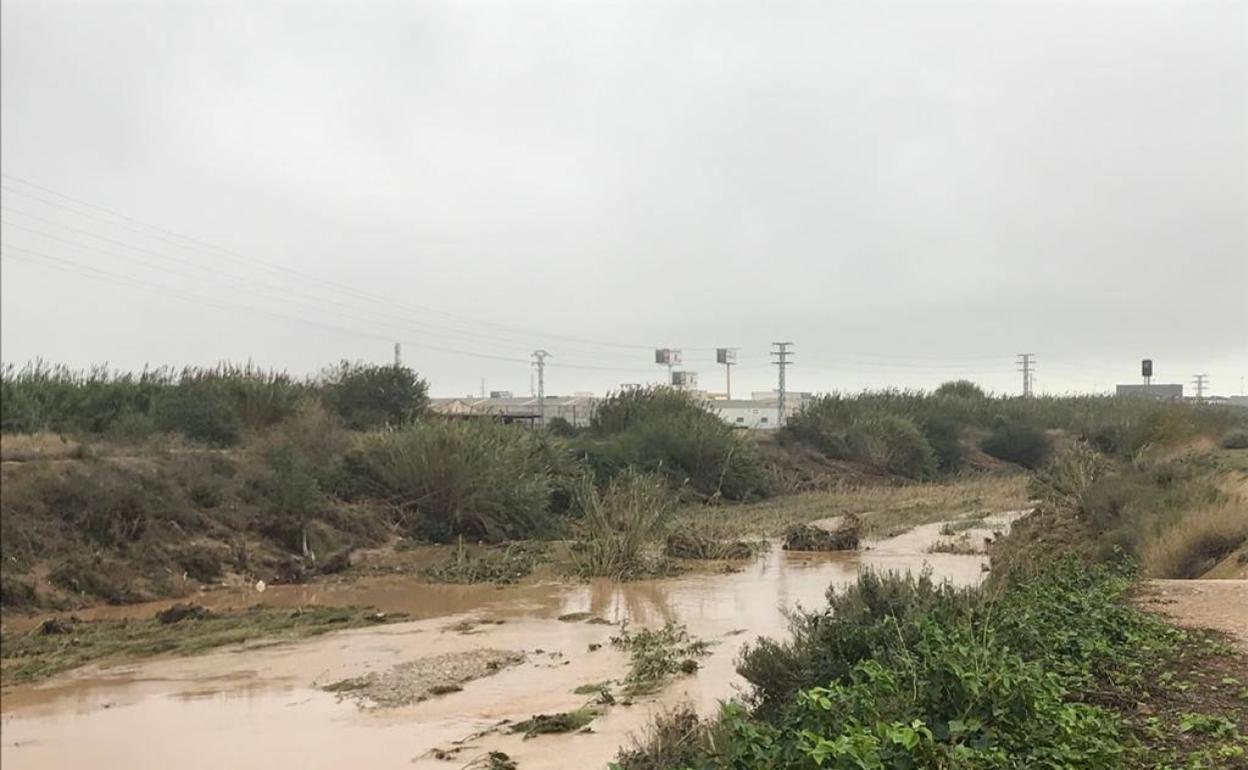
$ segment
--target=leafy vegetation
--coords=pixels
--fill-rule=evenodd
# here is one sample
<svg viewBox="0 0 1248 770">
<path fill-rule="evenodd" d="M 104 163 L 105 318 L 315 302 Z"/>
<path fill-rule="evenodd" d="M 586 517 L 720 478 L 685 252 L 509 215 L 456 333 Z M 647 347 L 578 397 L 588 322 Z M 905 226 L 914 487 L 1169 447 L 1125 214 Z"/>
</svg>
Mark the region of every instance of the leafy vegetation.
<svg viewBox="0 0 1248 770">
<path fill-rule="evenodd" d="M 427 384 L 409 368 L 398 365 L 378 365 L 344 362 L 329 369 L 322 376 L 320 386 L 323 399 L 353 430 L 367 430 L 388 426 L 397 427 L 418 419 L 428 404 Z"/>
<path fill-rule="evenodd" d="M 455 583 L 478 583 L 489 582 L 501 584 L 513 583 L 529 575 L 546 554 L 546 545 L 539 542 L 514 542 L 475 554 L 469 553 L 461 540 L 454 554 L 445 563 L 427 568 L 424 572 L 425 576 L 436 582 Z"/>
<path fill-rule="evenodd" d="M 709 655 L 709 643 L 691 636 L 683 625 L 669 622 L 659 629 L 645 629 L 631 633 L 626 626 L 622 628 L 619 635 L 611 638 L 612 646 L 628 652 L 630 657 L 630 669 L 624 680 L 624 693 L 629 696 L 649 694 L 661 689 L 670 679 L 679 674 L 691 674 L 698 669 L 697 659 Z"/>
<path fill-rule="evenodd" d="M 667 569 L 652 549 L 663 533 L 674 505 L 674 498 L 662 477 L 627 468 L 616 476 L 600 491 L 587 479 L 583 479 L 577 491 L 576 504 L 580 516 L 575 526 L 575 540 L 570 553 L 576 572 L 583 577 L 608 577 L 619 580 L 633 579 L 663 572 Z"/>
<path fill-rule="evenodd" d="M 757 446 L 694 400 L 688 393 L 669 388 L 659 387 L 621 391 L 609 395 L 598 405 L 589 432 L 575 446 L 600 478 L 613 475 L 627 466 L 666 476 L 674 486 L 708 499 L 745 500 L 767 496 L 771 489 Z"/>
<path fill-rule="evenodd" d="M 545 435 L 491 422 L 453 422 L 433 421 L 363 435 L 347 459 L 360 490 L 387 498 L 403 512 L 408 530 L 437 542 L 453 542 L 457 536 L 490 542 L 538 537 L 551 534 L 554 523 L 549 513 L 556 488 L 555 467 L 547 452 Z"/>
<path fill-rule="evenodd" d="M 652 730 L 652 746 L 621 752 L 619 766 L 628 770 L 659 768 L 935 768 L 1132 768 L 1151 764 L 1136 703 L 1152 696 L 1157 668 L 1213 652 L 1155 618 L 1123 604 L 1122 597 L 1133 581 L 1130 572 L 1110 564 L 1092 568 L 1068 559 L 1029 575 L 1016 574 L 995 590 L 957 590 L 920 578 L 863 574 L 857 586 L 831 596 L 828 610 L 794 616 L 792 640 L 781 643 L 764 640 L 745 653 L 740 670 L 755 688 L 750 703 L 729 703 L 712 722 L 699 725 L 687 714 L 675 714 Z M 1205 714 L 1173 715 L 1175 730 L 1205 735 L 1219 756 L 1233 756 L 1244 741 L 1234 721 Z"/>
<path fill-rule="evenodd" d="M 1104 454 L 1131 459 L 1153 447 L 1176 444 L 1201 436 L 1232 436 L 1245 429 L 1248 417 L 1243 411 L 1214 406 L 1098 396 L 1016 398 L 986 396 L 976 385 L 962 380 L 943 384 L 933 392 L 888 390 L 851 395 L 829 394 L 809 402 L 787 423 L 785 435 L 821 450 L 829 457 L 865 463 L 906 477 L 922 479 L 937 473 L 956 473 L 964 468 L 976 443 L 986 454 L 1029 468 L 1042 468 L 1053 451 L 1048 431 L 1058 431 L 1084 441 Z"/>
<path fill-rule="evenodd" d="M 320 378 L 301 382 L 284 373 L 263 370 L 253 366 L 225 364 L 210 368 L 156 369 L 134 374 L 96 367 L 84 372 L 36 361 L 20 369 L 7 364 L 0 373 L 0 431 L 7 433 L 34 433 L 45 431 L 79 435 L 106 436 L 132 443 L 144 440 L 158 432 L 175 433 L 216 448 L 237 445 L 245 432 L 267 429 L 292 415 L 301 401 L 311 396 L 323 402 L 355 430 L 403 424 L 421 415 L 427 403 L 427 385 L 409 368 L 390 365 L 382 366 L 345 362 L 326 370 Z"/>
<path fill-rule="evenodd" d="M 1032 469 L 1041 467 L 1048 459 L 1052 452 L 1052 442 L 1043 430 L 1032 425 L 1002 419 L 982 442 L 981 447 L 988 455 Z"/>
</svg>

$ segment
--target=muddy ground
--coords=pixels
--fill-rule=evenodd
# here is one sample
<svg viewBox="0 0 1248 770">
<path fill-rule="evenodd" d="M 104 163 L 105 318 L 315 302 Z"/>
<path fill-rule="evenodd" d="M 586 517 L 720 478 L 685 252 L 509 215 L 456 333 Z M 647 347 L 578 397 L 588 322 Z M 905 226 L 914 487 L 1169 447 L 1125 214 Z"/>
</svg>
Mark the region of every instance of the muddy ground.
<svg viewBox="0 0 1248 770">
<path fill-rule="evenodd" d="M 503 751 L 525 768 L 601 768 L 657 711 L 688 701 L 706 713 L 741 687 L 733 666 L 742 644 L 758 636 L 784 634 L 786 608 L 822 605 L 827 586 L 848 584 L 862 568 L 915 571 L 929 566 L 935 575 L 964 585 L 981 581 L 986 560 L 980 555 L 927 553 L 938 528 L 930 525 L 903 537 L 867 543 L 871 549 L 855 553 L 791 553 L 774 546 L 736 572 L 692 572 L 679 577 L 622 584 L 547 582 L 511 586 L 426 584 L 400 576 L 371 576 L 348 582 L 211 592 L 202 598 L 215 608 L 259 602 L 272 606 L 356 604 L 409 614 L 412 621 L 336 633 L 315 639 L 110 666 L 87 666 L 34 685 L 12 687 L 3 695 L 0 761 L 7 768 L 154 767 L 206 768 L 297 767 L 459 768 L 492 751 Z M 672 685 L 630 704 L 601 705 L 585 731 L 529 737 L 508 728 L 535 715 L 574 711 L 597 701 L 585 686 L 619 682 L 628 671 L 628 654 L 609 643 L 625 620 L 633 630 L 683 622 L 694 636 L 712 643 L 695 673 L 678 675 Z M 431 659 L 479 662 L 498 654 L 509 656 L 486 676 L 474 669 L 447 687 L 417 676 L 417 697 L 366 699 L 362 709 L 348 689 L 332 687 L 345 680 L 386 687 Z M 149 616 L 162 604 L 88 609 L 94 616 Z M 558 619 L 578 612 L 587 614 L 581 623 Z"/>
</svg>

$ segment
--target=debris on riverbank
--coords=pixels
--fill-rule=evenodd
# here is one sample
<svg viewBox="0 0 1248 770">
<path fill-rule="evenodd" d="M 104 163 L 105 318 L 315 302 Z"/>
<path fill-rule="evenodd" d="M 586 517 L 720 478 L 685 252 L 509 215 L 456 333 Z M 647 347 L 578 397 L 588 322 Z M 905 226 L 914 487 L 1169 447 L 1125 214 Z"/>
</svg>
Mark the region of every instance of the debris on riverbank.
<svg viewBox="0 0 1248 770">
<path fill-rule="evenodd" d="M 561 733 L 568 733 L 583 729 L 600 714 L 596 709 L 589 707 L 584 707 L 572 711 L 549 714 L 537 714 L 526 720 L 517 723 L 510 728 L 512 733 L 522 733 L 526 739 L 542 734 Z"/>
<path fill-rule="evenodd" d="M 793 525 L 785 533 L 783 546 L 786 550 L 803 551 L 849 551 L 858 550 L 862 526 L 860 520 L 855 514 L 846 514 L 834 530 L 814 525 Z"/>
<path fill-rule="evenodd" d="M 199 605 L 184 604 L 171 607 L 146 620 L 105 620 L 87 621 L 55 618 L 43 621 L 34 632 L 6 632 L 0 635 L 0 681 L 4 686 L 43 679 L 60 672 L 95 662 L 120 662 L 162 655 L 189 655 L 225 646 L 247 643 L 260 639 L 298 639 L 333 631 L 401 620 L 405 617 L 402 613 L 382 614 L 370 608 L 352 607 L 310 607 L 293 610 L 256 607 L 241 611 L 211 613 Z"/>
<path fill-rule="evenodd" d="M 382 673 L 374 672 L 358 677 L 341 680 L 324 686 L 323 690 L 354 699 L 362 708 L 390 708 L 408 705 L 433 697 L 461 690 L 465 683 L 494 674 L 506 668 L 523 662 L 525 655 L 515 652 L 490 649 L 477 649 L 422 658 L 399 664 Z"/>
</svg>

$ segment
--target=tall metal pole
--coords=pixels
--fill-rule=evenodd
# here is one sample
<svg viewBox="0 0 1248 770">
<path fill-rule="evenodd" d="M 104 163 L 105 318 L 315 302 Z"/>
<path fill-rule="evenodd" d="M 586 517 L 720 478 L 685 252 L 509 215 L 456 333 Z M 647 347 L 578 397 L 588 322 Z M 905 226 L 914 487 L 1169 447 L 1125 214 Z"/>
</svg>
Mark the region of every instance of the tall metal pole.
<svg viewBox="0 0 1248 770">
<path fill-rule="evenodd" d="M 538 383 L 537 394 L 538 404 L 539 426 L 545 426 L 544 379 L 544 374 L 545 358 L 551 355 L 547 351 L 540 349 L 532 354 L 535 360 L 538 376 Z"/>
<path fill-rule="evenodd" d="M 1019 371 L 1023 373 L 1023 397 L 1031 397 L 1033 394 L 1033 385 L 1035 353 L 1019 353 L 1017 363 L 1021 364 Z"/>
<path fill-rule="evenodd" d="M 791 358 L 794 353 L 788 349 L 794 344 L 791 342 L 772 342 L 774 349 L 771 354 L 776 360 L 772 362 L 778 366 L 778 410 L 777 427 L 783 427 L 786 420 L 786 368 L 792 364 Z"/>
<path fill-rule="evenodd" d="M 1206 388 L 1208 384 L 1208 374 L 1195 374 L 1193 382 L 1196 388 L 1196 396 L 1198 401 L 1203 401 Z"/>
</svg>

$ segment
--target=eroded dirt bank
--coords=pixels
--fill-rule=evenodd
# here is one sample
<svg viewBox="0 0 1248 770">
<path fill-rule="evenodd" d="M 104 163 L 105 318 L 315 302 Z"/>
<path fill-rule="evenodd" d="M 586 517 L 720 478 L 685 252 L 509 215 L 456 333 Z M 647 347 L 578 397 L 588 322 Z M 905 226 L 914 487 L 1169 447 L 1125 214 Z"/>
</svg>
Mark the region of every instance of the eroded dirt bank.
<svg viewBox="0 0 1248 770">
<path fill-rule="evenodd" d="M 852 581 L 860 569 L 917 570 L 929 564 L 935 575 L 965 585 L 981 580 L 983 556 L 924 552 L 931 540 L 913 535 L 871 544 L 871 550 L 850 554 L 801 554 L 775 548 L 734 574 L 700 574 L 626 584 L 604 582 L 509 587 L 420 585 L 398 579 L 376 579 L 340 586 L 290 586 L 263 593 L 211 594 L 205 599 L 220 606 L 247 604 L 366 604 L 411 614 L 411 622 L 344 632 L 308 641 L 218 652 L 194 658 L 157 660 L 114 668 L 86 667 L 38 685 L 14 688 L 4 693 L 1 760 L 6 770 L 97 767 L 262 768 L 442 768 L 463 766 L 491 749 L 505 751 L 524 768 L 602 768 L 657 709 L 686 700 L 707 712 L 739 686 L 733 664 L 742 643 L 757 636 L 785 633 L 784 608 L 821 605 L 826 587 Z M 450 765 L 434 754 L 501 722 L 582 707 L 589 698 L 572 692 L 579 686 L 623 677 L 627 657 L 607 643 L 617 626 L 557 619 L 574 611 L 639 628 L 674 621 L 686 624 L 692 634 L 716 643 L 696 675 L 681 678 L 655 697 L 609 708 L 591 724 L 592 733 L 540 736 L 527 741 L 518 735 L 494 733 L 471 739 Z M 411 660 L 480 649 L 522 652 L 525 661 L 463 685 L 464 689 L 396 708 L 362 709 L 351 699 L 320 689 L 330 683 L 383 671 Z M 152 606 L 97 610 L 95 614 L 151 614 Z"/>
</svg>

